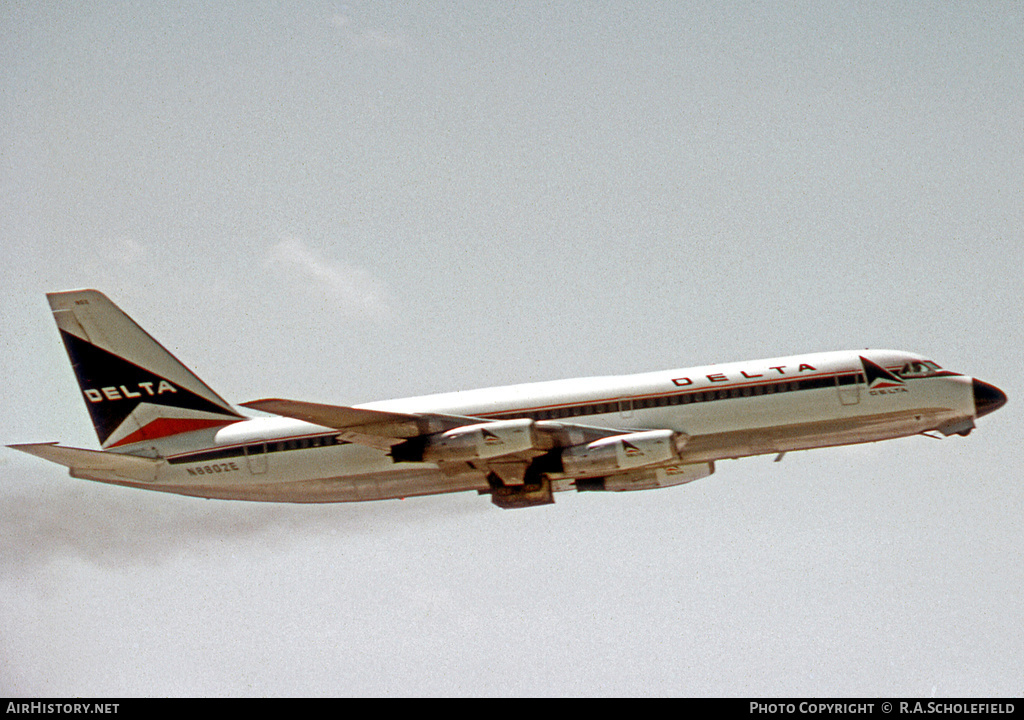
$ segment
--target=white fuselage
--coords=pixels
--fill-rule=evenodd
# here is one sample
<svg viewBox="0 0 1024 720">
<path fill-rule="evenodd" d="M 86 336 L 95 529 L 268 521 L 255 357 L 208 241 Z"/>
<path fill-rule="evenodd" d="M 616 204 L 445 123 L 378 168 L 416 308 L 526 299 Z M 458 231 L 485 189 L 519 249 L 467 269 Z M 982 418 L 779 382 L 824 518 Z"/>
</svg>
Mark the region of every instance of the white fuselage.
<svg viewBox="0 0 1024 720">
<path fill-rule="evenodd" d="M 508 386 L 369 403 L 359 408 L 404 413 L 439 413 L 492 420 L 524 418 L 630 431 L 666 428 L 686 435 L 682 463 L 711 463 L 722 459 L 890 439 L 938 429 L 947 434 L 972 427 L 975 410 L 970 377 L 944 371 L 887 383 L 866 378 L 861 356 L 892 372 L 922 357 L 910 353 L 882 350 L 825 353 L 622 376 L 586 378 Z M 445 474 L 430 462 L 394 462 L 385 450 L 339 441 L 337 430 L 281 417 L 248 418 L 223 427 L 124 448 L 122 452 L 163 457 L 155 483 L 124 483 L 179 493 L 209 497 L 302 502 L 329 502 L 379 499 L 468 490 L 487 490 L 487 480 L 481 473 Z M 555 476 L 555 489 L 569 489 L 573 481 Z"/>
</svg>

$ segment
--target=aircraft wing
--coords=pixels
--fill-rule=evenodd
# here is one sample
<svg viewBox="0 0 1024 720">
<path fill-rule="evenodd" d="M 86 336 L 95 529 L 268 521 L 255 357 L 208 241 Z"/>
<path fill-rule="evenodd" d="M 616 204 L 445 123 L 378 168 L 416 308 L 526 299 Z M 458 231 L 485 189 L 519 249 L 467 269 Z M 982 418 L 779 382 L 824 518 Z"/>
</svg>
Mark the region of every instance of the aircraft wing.
<svg viewBox="0 0 1024 720">
<path fill-rule="evenodd" d="M 475 426 L 485 423 L 501 423 L 486 418 L 432 413 L 402 413 L 275 398 L 240 403 L 244 407 L 340 430 L 339 439 L 382 449 L 389 449 L 399 443 L 468 426 Z M 624 433 L 620 430 L 546 420 L 531 422 L 536 431 L 548 439 L 547 448 L 572 446 Z"/>
<path fill-rule="evenodd" d="M 551 420 L 535 420 L 527 418 L 493 419 L 432 413 L 402 413 L 280 399 L 264 399 L 241 404 L 246 407 L 337 429 L 341 440 L 387 450 L 394 462 L 432 462 L 449 478 L 468 473 L 483 473 L 492 488 L 492 501 L 501 507 L 520 507 L 553 502 L 550 473 L 576 478 L 618 478 L 624 490 L 631 482 L 653 487 L 688 481 L 702 475 L 684 467 L 666 468 L 666 464 L 678 463 L 687 435 L 667 429 L 634 432 Z"/>
<path fill-rule="evenodd" d="M 275 398 L 268 398 L 245 403 L 241 406 L 340 430 L 339 439 L 382 449 L 389 449 L 396 444 L 409 439 L 441 432 L 462 426 L 482 422 L 478 418 L 431 414 L 419 414 L 399 413 Z"/>
</svg>

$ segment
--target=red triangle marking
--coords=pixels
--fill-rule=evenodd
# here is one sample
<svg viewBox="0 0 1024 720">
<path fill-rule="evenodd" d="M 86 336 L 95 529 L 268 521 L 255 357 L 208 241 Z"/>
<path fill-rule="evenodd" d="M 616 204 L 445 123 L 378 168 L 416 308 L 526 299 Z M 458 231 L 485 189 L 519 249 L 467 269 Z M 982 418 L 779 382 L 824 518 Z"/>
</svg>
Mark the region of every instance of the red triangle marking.
<svg viewBox="0 0 1024 720">
<path fill-rule="evenodd" d="M 233 419 L 192 419 L 158 418 L 137 431 L 109 446 L 114 447 L 161 438 L 192 431 L 231 424 L 239 420 Z"/>
</svg>

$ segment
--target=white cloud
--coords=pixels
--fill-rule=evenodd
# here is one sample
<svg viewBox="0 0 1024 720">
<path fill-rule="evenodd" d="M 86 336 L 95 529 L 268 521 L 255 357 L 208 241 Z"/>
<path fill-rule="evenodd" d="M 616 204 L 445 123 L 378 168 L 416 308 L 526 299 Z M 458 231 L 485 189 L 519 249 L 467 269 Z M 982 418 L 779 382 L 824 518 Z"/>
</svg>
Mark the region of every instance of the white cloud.
<svg viewBox="0 0 1024 720">
<path fill-rule="evenodd" d="M 320 302 L 329 304 L 331 309 L 350 319 L 368 319 L 380 322 L 390 321 L 394 314 L 391 302 L 382 284 L 366 270 L 343 262 L 326 258 L 312 250 L 299 238 L 286 238 L 272 246 L 264 264 L 265 268 L 286 282 L 295 286 L 294 290 Z"/>
<path fill-rule="evenodd" d="M 390 33 L 378 28 L 359 27 L 352 17 L 343 13 L 336 13 L 329 20 L 330 24 L 337 29 L 343 42 L 359 47 L 394 48 L 404 47 L 406 43 L 400 35 Z"/>
</svg>

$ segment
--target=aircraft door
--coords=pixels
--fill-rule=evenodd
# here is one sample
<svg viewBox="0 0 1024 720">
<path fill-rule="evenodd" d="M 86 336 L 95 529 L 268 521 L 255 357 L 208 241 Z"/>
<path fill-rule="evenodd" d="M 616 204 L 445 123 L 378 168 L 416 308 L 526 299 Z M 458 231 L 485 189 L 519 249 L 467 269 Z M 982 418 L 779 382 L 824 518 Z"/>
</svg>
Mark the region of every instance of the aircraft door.
<svg viewBox="0 0 1024 720">
<path fill-rule="evenodd" d="M 634 402 L 631 398 L 627 400 L 623 400 L 619 402 L 619 411 L 621 420 L 626 421 L 630 421 L 634 419 Z"/>
<path fill-rule="evenodd" d="M 268 468 L 267 453 L 267 446 L 265 442 L 257 445 L 251 445 L 244 447 L 250 473 L 254 475 L 259 474 L 265 474 Z"/>
<path fill-rule="evenodd" d="M 855 405 L 859 403 L 860 395 L 860 388 L 863 383 L 863 374 L 859 373 L 852 373 L 841 375 L 836 377 L 836 385 L 839 398 L 841 405 Z"/>
</svg>

